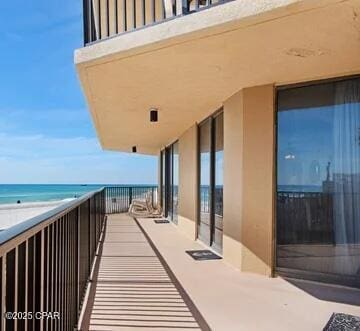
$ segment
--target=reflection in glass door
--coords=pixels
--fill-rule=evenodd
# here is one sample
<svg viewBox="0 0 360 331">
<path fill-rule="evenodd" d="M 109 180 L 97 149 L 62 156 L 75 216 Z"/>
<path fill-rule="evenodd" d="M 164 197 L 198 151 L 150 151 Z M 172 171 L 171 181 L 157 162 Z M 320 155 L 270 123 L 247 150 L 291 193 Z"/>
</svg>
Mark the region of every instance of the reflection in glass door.
<svg viewBox="0 0 360 331">
<path fill-rule="evenodd" d="M 171 210 L 172 220 L 176 225 L 178 222 L 178 205 L 179 201 L 178 197 L 179 175 L 179 151 L 178 142 L 175 142 L 172 146 L 172 177 L 172 185 L 171 189 L 172 195 L 172 203 Z"/>
<path fill-rule="evenodd" d="M 327 281 L 360 287 L 360 79 L 345 80 L 285 89 L 278 91 L 277 136 L 278 147 L 277 156 L 277 268 L 279 272 L 286 273 L 300 277 Z"/>
<path fill-rule="evenodd" d="M 214 230 L 213 228 L 214 235 L 213 242 L 214 248 L 218 251 L 222 250 L 223 219 L 223 153 L 224 149 L 223 140 L 223 112 L 214 118 L 214 132 L 215 130 L 214 139 L 215 137 L 214 146 L 214 208 Z"/>
<path fill-rule="evenodd" d="M 161 189 L 161 203 L 164 213 L 165 217 L 166 215 L 166 167 L 165 154 L 165 150 L 162 150 L 161 153 L 161 183 L 160 181 Z"/>
<path fill-rule="evenodd" d="M 198 235 L 199 239 L 219 252 L 222 252 L 223 216 L 223 113 L 221 112 L 209 118 L 199 125 L 199 170 L 200 174 L 199 197 L 199 208 Z"/>
<path fill-rule="evenodd" d="M 198 227 L 198 237 L 206 244 L 210 246 L 211 244 L 211 218 L 210 220 L 211 203 L 212 203 L 210 190 L 211 170 L 210 166 L 211 162 L 211 119 L 208 119 L 199 126 L 199 134 L 200 170 L 199 168 L 200 176 L 200 196 L 199 200 L 200 204 L 200 209 Z"/>
<path fill-rule="evenodd" d="M 179 161 L 178 142 L 177 142 L 165 148 L 161 153 L 161 194 L 162 204 L 164 211 L 165 217 L 169 217 L 170 220 L 177 224 L 178 220 L 178 205 L 179 201 L 178 197 L 179 175 Z"/>
</svg>

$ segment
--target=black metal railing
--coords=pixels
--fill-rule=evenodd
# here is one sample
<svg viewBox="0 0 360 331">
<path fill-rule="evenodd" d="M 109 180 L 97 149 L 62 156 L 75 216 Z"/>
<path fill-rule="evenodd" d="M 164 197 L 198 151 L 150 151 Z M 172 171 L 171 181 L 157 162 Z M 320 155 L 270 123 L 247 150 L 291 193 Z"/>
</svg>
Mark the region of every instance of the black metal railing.
<svg viewBox="0 0 360 331">
<path fill-rule="evenodd" d="M 86 45 L 119 34 L 146 26 L 153 25 L 170 19 L 175 17 L 189 14 L 211 6 L 226 2 L 225 0 L 83 0 L 84 36 L 84 44 Z"/>
<path fill-rule="evenodd" d="M 72 330 L 76 327 L 92 265 L 105 222 L 105 191 L 102 189 L 86 195 L 46 213 L 5 230 L 0 233 L 0 307 L 1 317 L 0 330 Z M 52 312 L 52 316 L 45 314 Z"/>
<path fill-rule="evenodd" d="M 277 240 L 279 244 L 327 243 L 334 243 L 333 201 L 334 197 L 332 193 L 312 192 L 286 192 L 282 191 L 277 193 Z"/>
<path fill-rule="evenodd" d="M 77 326 L 80 314 L 88 289 L 88 284 L 93 276 L 96 253 L 99 248 L 101 237 L 105 227 L 105 214 L 123 212 L 127 211 L 133 199 L 144 199 L 149 195 L 153 204 L 158 203 L 157 186 L 119 186 L 117 187 L 106 187 L 86 195 L 46 213 L 0 232 L 0 310 L 1 316 L 0 331 L 11 330 L 74 330 Z M 43 315 L 50 311 L 53 316 Z"/>
<path fill-rule="evenodd" d="M 133 199 L 140 199 L 145 200 L 149 196 L 154 207 L 158 202 L 158 190 L 157 186 L 113 186 L 111 187 L 106 187 L 105 190 L 106 212 L 108 214 L 119 213 L 128 211 Z"/>
<path fill-rule="evenodd" d="M 211 201 L 210 197 L 211 195 L 211 191 L 209 186 L 201 186 L 200 189 L 200 212 L 203 213 L 210 213 L 211 209 Z M 215 187 L 214 190 L 214 211 L 215 215 L 222 216 L 223 216 L 223 187 Z"/>
</svg>

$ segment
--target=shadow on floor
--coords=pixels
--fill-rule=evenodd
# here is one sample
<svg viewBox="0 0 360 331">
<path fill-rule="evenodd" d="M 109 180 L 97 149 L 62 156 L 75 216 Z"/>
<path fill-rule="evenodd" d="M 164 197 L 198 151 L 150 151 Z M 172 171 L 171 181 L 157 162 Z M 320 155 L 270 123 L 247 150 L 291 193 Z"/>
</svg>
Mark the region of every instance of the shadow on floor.
<svg viewBox="0 0 360 331">
<path fill-rule="evenodd" d="M 353 288 L 322 283 L 311 281 L 294 279 L 290 278 L 282 278 L 298 288 L 320 300 L 328 301 L 333 302 L 360 306 L 360 289 Z"/>
</svg>

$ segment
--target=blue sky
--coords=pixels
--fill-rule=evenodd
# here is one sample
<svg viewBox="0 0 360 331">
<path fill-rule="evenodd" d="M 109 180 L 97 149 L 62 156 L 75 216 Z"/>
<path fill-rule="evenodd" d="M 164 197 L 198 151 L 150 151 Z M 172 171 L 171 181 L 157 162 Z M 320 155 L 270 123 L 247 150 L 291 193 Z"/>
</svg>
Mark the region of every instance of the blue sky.
<svg viewBox="0 0 360 331">
<path fill-rule="evenodd" d="M 73 50 L 82 46 L 82 0 L 40 0 L 28 1 L 27 0 L 0 1 L 0 183 L 156 183 L 157 159 L 152 157 L 104 151 L 101 150 L 76 74 L 73 62 Z"/>
</svg>

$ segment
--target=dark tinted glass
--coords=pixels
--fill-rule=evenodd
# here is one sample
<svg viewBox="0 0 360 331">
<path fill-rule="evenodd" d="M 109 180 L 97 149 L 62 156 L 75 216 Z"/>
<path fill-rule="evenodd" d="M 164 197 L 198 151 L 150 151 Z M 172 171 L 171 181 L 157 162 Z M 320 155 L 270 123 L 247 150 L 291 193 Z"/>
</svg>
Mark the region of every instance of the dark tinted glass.
<svg viewBox="0 0 360 331">
<path fill-rule="evenodd" d="M 177 142 L 172 145 L 172 219 L 176 224 L 178 221 L 178 206 L 179 200 L 178 195 L 179 173 L 179 151 L 178 142 Z"/>
<path fill-rule="evenodd" d="M 301 271 L 331 280 L 348 283 L 356 286 L 360 286 L 360 79 L 353 79 L 343 81 L 300 87 L 278 91 L 278 121 L 277 188 L 277 267 Z"/>
<path fill-rule="evenodd" d="M 216 250 L 221 251 L 222 249 L 222 244 L 223 222 L 223 161 L 224 157 L 223 130 L 223 112 L 214 118 L 215 134 L 215 142 L 214 154 L 215 152 L 214 160 L 215 164 L 214 165 L 215 180 L 214 195 L 214 244 Z"/>
<path fill-rule="evenodd" d="M 210 188 L 210 171 L 211 149 L 211 119 L 207 120 L 207 121 L 200 125 L 199 130 L 200 130 L 199 134 L 200 162 L 200 218 L 198 234 L 199 234 L 199 238 L 209 245 L 210 245 L 210 211 L 211 207 L 210 205 L 211 201 Z"/>
<path fill-rule="evenodd" d="M 162 162 L 161 169 L 161 174 L 162 194 L 162 206 L 164 210 L 165 208 L 165 201 L 166 197 L 165 180 L 166 167 L 165 156 L 165 151 L 161 151 L 161 164 Z"/>
</svg>

